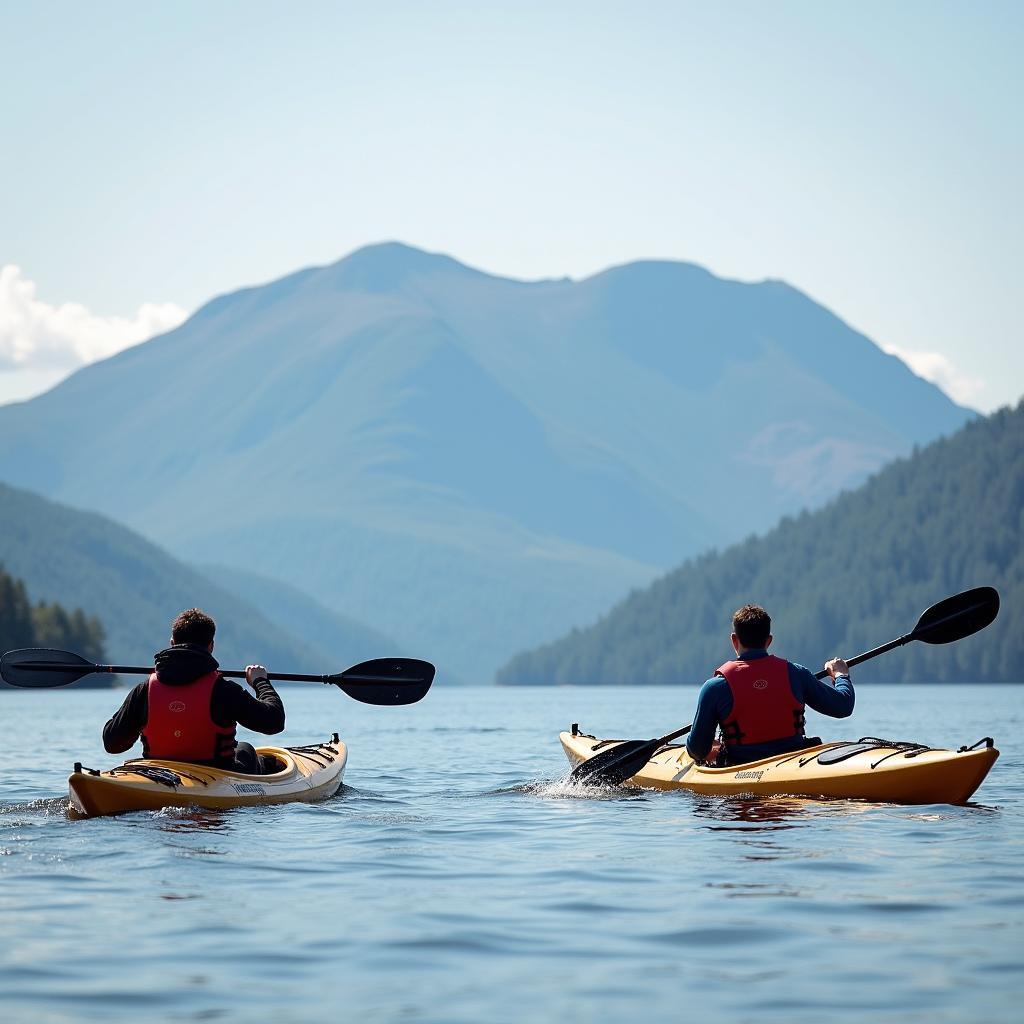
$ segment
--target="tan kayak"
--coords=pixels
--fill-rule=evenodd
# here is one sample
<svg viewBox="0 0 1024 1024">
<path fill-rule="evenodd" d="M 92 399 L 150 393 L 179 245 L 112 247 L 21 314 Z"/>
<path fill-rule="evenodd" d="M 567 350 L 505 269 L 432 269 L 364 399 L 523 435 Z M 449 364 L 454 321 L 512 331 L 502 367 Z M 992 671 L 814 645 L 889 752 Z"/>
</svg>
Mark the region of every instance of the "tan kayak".
<svg viewBox="0 0 1024 1024">
<path fill-rule="evenodd" d="M 818 798 L 849 798 L 911 804 L 947 803 L 956 805 L 967 801 L 985 778 L 998 756 L 991 737 L 959 750 L 936 749 L 916 744 L 866 738 L 860 740 L 828 743 L 734 767 L 712 768 L 696 764 L 687 754 L 684 745 L 669 744 L 656 751 L 647 764 L 628 781 L 635 786 L 667 790 L 684 789 L 707 795 L 788 795 Z M 604 740 L 579 732 L 574 725 L 573 732 L 562 732 L 559 737 L 570 764 L 574 766 L 624 741 Z"/>
<path fill-rule="evenodd" d="M 69 778 L 70 816 L 76 818 L 118 814 L 129 811 L 188 806 L 215 809 L 293 802 L 312 802 L 332 797 L 340 789 L 347 758 L 347 747 L 336 732 L 329 741 L 300 747 L 260 747 L 256 750 L 265 758 L 272 758 L 279 767 L 273 774 L 251 775 L 175 761 L 136 759 L 108 771 L 99 772 L 77 765 Z"/>
</svg>

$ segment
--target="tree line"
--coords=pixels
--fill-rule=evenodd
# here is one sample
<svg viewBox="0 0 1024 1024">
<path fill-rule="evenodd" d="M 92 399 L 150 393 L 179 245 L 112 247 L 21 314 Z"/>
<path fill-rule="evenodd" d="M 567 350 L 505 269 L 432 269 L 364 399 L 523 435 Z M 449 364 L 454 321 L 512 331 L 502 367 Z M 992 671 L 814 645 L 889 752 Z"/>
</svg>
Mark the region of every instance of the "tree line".
<svg viewBox="0 0 1024 1024">
<path fill-rule="evenodd" d="M 1006 408 L 887 466 L 854 492 L 845 493 L 820 510 L 785 519 L 769 533 L 693 560 L 628 597 L 595 624 L 512 660 L 497 676 L 503 684 L 626 684 L 700 682 L 732 654 L 728 639 L 732 611 L 746 603 L 762 604 L 773 617 L 774 652 L 817 670 L 827 656 L 853 656 L 909 631 L 925 608 L 950 594 L 988 584 L 1001 591 L 1001 611 L 995 623 L 976 636 L 945 647 L 914 643 L 855 669 L 855 680 L 898 682 L 1024 682 L 1024 401 L 1013 409 Z"/>
<path fill-rule="evenodd" d="M 94 662 L 103 662 L 105 658 L 105 633 L 99 618 L 89 616 L 79 607 L 70 612 L 57 602 L 32 602 L 23 581 L 10 575 L 0 565 L 0 652 L 20 648 L 46 648 L 70 650 Z"/>
</svg>

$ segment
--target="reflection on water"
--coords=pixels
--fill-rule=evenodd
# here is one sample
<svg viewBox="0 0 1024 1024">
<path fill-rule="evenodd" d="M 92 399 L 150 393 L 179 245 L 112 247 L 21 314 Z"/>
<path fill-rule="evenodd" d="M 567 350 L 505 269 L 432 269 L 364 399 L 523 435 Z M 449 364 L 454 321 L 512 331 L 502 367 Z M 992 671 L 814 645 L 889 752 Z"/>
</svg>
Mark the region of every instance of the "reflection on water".
<svg viewBox="0 0 1024 1024">
<path fill-rule="evenodd" d="M 225 811 L 195 808 L 187 808 L 173 807 L 151 812 L 131 812 L 134 814 L 147 817 L 154 823 L 160 831 L 175 833 L 187 833 L 218 832 L 230 829 L 233 825 L 231 817 L 234 812 L 229 810 Z"/>
<path fill-rule="evenodd" d="M 728 898 L 764 898 L 768 897 L 787 898 L 798 898 L 802 895 L 802 891 L 791 887 L 781 886 L 776 883 L 731 881 L 721 882 L 708 881 L 706 884 L 708 888 L 719 890 Z"/>
<path fill-rule="evenodd" d="M 801 820 L 816 811 L 815 802 L 795 797 L 731 797 L 705 797 L 694 802 L 694 816 L 708 819 L 718 823 L 710 827 L 725 830 L 735 827 L 732 823 L 743 823 L 751 827 L 748 832 L 759 828 L 763 830 L 797 827 Z"/>
</svg>

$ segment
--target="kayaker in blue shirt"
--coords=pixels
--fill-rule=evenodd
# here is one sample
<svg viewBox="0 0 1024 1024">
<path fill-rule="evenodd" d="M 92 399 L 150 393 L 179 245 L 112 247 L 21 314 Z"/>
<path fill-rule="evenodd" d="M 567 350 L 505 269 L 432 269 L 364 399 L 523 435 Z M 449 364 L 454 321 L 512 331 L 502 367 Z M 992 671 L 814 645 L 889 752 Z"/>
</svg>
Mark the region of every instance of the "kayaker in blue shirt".
<svg viewBox="0 0 1024 1024">
<path fill-rule="evenodd" d="M 805 705 L 822 714 L 836 718 L 848 717 L 854 711 L 855 695 L 846 661 L 837 657 L 824 664 L 831 681 L 818 680 L 810 670 L 767 653 L 772 641 L 770 616 L 758 605 L 745 605 L 733 615 L 731 641 L 737 658 L 720 666 L 700 690 L 693 724 L 686 742 L 687 751 L 694 760 L 704 762 L 713 751 L 716 730 L 721 729 L 721 752 L 725 764 L 736 765 L 804 748 L 821 741 L 808 739 L 805 734 Z"/>
</svg>

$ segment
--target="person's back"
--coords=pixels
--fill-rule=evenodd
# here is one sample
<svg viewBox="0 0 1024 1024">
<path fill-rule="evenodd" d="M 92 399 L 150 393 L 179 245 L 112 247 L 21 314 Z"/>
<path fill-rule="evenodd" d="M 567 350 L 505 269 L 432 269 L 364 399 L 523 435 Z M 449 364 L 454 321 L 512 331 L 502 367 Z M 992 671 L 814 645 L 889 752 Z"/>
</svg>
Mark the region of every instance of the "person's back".
<svg viewBox="0 0 1024 1024">
<path fill-rule="evenodd" d="M 686 745 L 690 756 L 699 761 L 707 759 L 713 748 L 716 729 L 721 729 L 723 761 L 732 766 L 800 749 L 813 743 L 805 736 L 805 706 L 834 718 L 848 717 L 853 711 L 855 697 L 846 662 L 837 657 L 825 664 L 832 684 L 817 679 L 807 668 L 767 653 L 772 640 L 770 618 L 760 606 L 748 605 L 735 612 L 731 639 L 736 657 L 724 663 L 702 687 L 692 727 Z"/>
<path fill-rule="evenodd" d="M 253 746 L 236 740 L 237 725 L 269 735 L 281 732 L 285 723 L 284 706 L 261 665 L 249 665 L 245 676 L 255 695 L 219 674 L 217 662 L 213 656 L 215 625 L 212 619 L 196 608 L 181 613 L 172 625 L 171 646 L 155 655 L 155 672 L 144 682 L 135 687 L 103 729 L 103 744 L 108 753 L 125 753 L 141 736 L 144 757 L 201 764 L 258 774 L 262 768 Z"/>
</svg>

